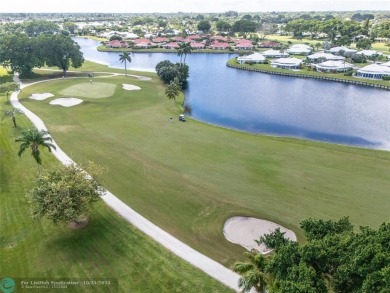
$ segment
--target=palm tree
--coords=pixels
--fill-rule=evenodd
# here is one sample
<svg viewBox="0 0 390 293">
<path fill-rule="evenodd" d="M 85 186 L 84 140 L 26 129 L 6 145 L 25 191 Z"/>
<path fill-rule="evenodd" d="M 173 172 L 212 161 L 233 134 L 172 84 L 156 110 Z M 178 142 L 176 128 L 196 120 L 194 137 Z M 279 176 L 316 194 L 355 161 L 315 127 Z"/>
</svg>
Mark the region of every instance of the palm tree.
<svg viewBox="0 0 390 293">
<path fill-rule="evenodd" d="M 244 255 L 248 258 L 248 262 L 236 262 L 234 266 L 233 270 L 243 276 L 239 280 L 239 287 L 242 288 L 243 292 L 248 292 L 254 287 L 256 291 L 262 293 L 266 292 L 266 289 L 268 277 L 265 272 L 266 264 L 266 258 L 256 250 L 252 250 L 251 252 L 245 252 Z"/>
<path fill-rule="evenodd" d="M 24 113 L 21 109 L 17 108 L 12 108 L 11 110 L 7 109 L 4 109 L 4 114 L 2 118 L 2 122 L 6 117 L 11 117 L 12 120 L 15 128 L 17 127 L 16 121 L 16 117 L 15 116 L 19 114 L 24 114 Z"/>
<path fill-rule="evenodd" d="M 119 55 L 119 61 L 121 61 L 121 63 L 125 62 L 125 71 L 127 77 L 127 62 L 131 63 L 132 59 L 131 61 L 130 53 L 128 52 L 121 52 L 123 53 Z"/>
<path fill-rule="evenodd" d="M 185 62 L 187 54 L 190 54 L 191 53 L 193 48 L 192 48 L 190 43 L 188 42 L 189 43 L 184 43 L 183 49 L 184 59 L 183 63 L 185 64 Z"/>
<path fill-rule="evenodd" d="M 176 80 L 170 82 L 170 83 L 166 88 L 165 93 L 168 98 L 173 100 L 176 101 L 176 97 L 179 95 L 180 91 L 180 87 L 177 81 L 177 79 L 174 79 Z"/>
<path fill-rule="evenodd" d="M 179 43 L 178 45 L 179 47 L 177 49 L 178 55 L 180 58 L 180 63 L 182 63 L 182 58 L 184 53 L 185 43 Z"/>
<path fill-rule="evenodd" d="M 44 130 L 39 130 L 35 128 L 30 129 L 26 129 L 22 131 L 22 135 L 14 140 L 17 142 L 21 142 L 19 149 L 18 155 L 21 156 L 26 149 L 30 147 L 32 152 L 32 155 L 37 163 L 38 170 L 38 174 L 40 177 L 40 171 L 41 159 L 40 155 L 39 146 L 47 147 L 51 153 L 51 148 L 56 149 L 55 145 L 52 144 L 52 138 L 46 135 L 50 134 Z"/>
</svg>

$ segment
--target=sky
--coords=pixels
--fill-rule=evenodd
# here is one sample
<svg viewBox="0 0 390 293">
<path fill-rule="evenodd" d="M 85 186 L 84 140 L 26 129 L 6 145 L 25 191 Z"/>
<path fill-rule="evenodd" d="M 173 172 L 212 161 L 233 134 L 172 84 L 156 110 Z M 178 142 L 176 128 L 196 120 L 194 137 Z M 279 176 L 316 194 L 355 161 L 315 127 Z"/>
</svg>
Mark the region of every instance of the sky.
<svg viewBox="0 0 390 293">
<path fill-rule="evenodd" d="M 173 12 L 197 12 L 201 13 L 210 12 L 223 12 L 231 10 L 242 12 L 286 11 L 331 11 L 380 10 L 386 10 L 390 11 L 390 0 L 195 0 L 191 1 L 181 0 L 89 0 L 19 0 L 15 2 L 7 0 L 0 0 L 0 12 L 48 12 L 52 13 L 59 12 L 96 12 L 119 13 L 149 13 L 158 12 L 162 13 Z"/>
</svg>

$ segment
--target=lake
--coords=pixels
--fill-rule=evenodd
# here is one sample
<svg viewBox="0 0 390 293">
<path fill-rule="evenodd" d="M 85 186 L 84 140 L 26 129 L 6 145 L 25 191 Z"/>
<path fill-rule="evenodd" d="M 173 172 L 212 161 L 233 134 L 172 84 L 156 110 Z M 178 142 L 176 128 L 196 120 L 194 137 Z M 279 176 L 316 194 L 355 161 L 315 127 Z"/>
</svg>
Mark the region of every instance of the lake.
<svg viewBox="0 0 390 293">
<path fill-rule="evenodd" d="M 190 105 L 192 118 L 209 123 L 248 132 L 300 138 L 375 149 L 390 150 L 390 95 L 388 91 L 329 81 L 278 76 L 229 68 L 224 64 L 236 54 L 206 54 L 198 53 L 188 55 L 186 61 L 190 69 L 189 85 L 186 91 L 186 102 Z M 100 43 L 90 39 L 76 38 L 84 55 L 85 59 L 105 64 L 117 68 L 125 68 L 119 63 L 119 52 L 99 52 L 95 49 Z M 127 67 L 134 70 L 153 71 L 156 64 L 162 60 L 179 61 L 179 55 L 171 53 L 131 53 L 132 63 Z"/>
</svg>

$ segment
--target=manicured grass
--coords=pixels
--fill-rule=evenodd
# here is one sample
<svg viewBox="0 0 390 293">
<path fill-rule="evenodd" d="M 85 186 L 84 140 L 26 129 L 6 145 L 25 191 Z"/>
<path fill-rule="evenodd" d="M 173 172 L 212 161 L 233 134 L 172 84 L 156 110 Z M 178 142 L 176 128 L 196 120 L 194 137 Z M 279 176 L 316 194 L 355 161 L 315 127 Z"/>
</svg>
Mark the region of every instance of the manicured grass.
<svg viewBox="0 0 390 293">
<path fill-rule="evenodd" d="M 28 150 L 20 159 L 17 155 L 18 146 L 13 139 L 20 134 L 20 129 L 31 126 L 25 117 L 18 115 L 17 120 L 21 128 L 13 129 L 11 120 L 5 120 L 0 125 L 0 270 L 1 279 L 6 276 L 14 278 L 70 278 L 74 280 L 81 278 L 117 278 L 119 285 L 119 290 L 96 287 L 68 290 L 66 292 L 141 292 L 231 292 L 227 288 L 169 252 L 125 221 L 103 203 L 99 203 L 92 213 L 89 225 L 81 230 L 71 230 L 63 225 L 55 226 L 47 221 L 34 221 L 30 218 L 27 199 L 25 195 L 32 187 L 37 174 L 36 165 Z M 47 151 L 42 150 L 43 172 L 58 163 Z M 0 97 L 0 110 L 4 107 L 4 97 Z M 44 292 L 65 292 L 59 290 Z"/>
<path fill-rule="evenodd" d="M 105 98 L 109 97 L 113 95 L 117 86 L 115 84 L 103 82 L 93 82 L 87 81 L 87 82 L 75 84 L 64 89 L 59 92 L 62 95 L 74 97 L 79 97 L 84 98 L 82 97 L 93 98 Z"/>
<path fill-rule="evenodd" d="M 243 248 L 225 241 L 221 228 L 227 218 L 237 215 L 253 216 L 274 221 L 294 230 L 302 242 L 302 233 L 299 227 L 300 221 L 309 217 L 337 219 L 347 215 L 355 225 L 369 225 L 375 227 L 387 220 L 390 207 L 388 191 L 390 187 L 390 153 L 287 138 L 277 138 L 243 133 L 216 127 L 191 120 L 185 123 L 179 123 L 176 118 L 181 110 L 164 96 L 164 89 L 159 80 L 143 81 L 124 77 L 104 78 L 104 82 L 116 84 L 129 83 L 142 87 L 140 91 L 124 91 L 118 86 L 113 98 L 85 100 L 88 102 L 72 108 L 52 107 L 47 100 L 38 102 L 25 99 L 33 92 L 51 92 L 55 94 L 70 85 L 85 82 L 77 79 L 53 81 L 22 90 L 22 103 L 43 118 L 59 145 L 79 163 L 92 159 L 110 170 L 105 179 L 107 188 L 136 210 L 164 229 L 198 250 L 227 265 L 242 257 Z M 102 65 L 95 65 L 94 71 L 102 71 Z M 172 115 L 175 119 L 172 124 L 169 119 Z M 94 66 L 90 63 L 88 71 Z"/>
</svg>

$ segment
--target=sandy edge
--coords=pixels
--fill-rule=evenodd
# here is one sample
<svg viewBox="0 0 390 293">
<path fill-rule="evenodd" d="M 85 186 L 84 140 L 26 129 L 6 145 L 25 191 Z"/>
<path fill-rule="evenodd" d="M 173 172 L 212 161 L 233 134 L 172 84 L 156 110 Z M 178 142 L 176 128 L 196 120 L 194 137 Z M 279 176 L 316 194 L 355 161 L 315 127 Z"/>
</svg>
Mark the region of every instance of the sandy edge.
<svg viewBox="0 0 390 293">
<path fill-rule="evenodd" d="M 276 228 L 280 228 L 281 232 L 286 232 L 285 237 L 296 242 L 297 238 L 294 232 L 282 226 L 270 221 L 249 217 L 235 216 L 237 217 L 232 217 L 226 220 L 225 225 L 224 223 L 223 233 L 226 239 L 231 242 L 242 246 L 246 249 L 250 251 L 254 249 L 258 250 L 260 253 L 265 254 L 270 252 L 271 250 L 267 249 L 263 244 L 259 246 L 254 240 L 258 240 L 262 236 L 269 233 L 273 232 Z"/>
<path fill-rule="evenodd" d="M 121 87 L 125 90 L 141 90 L 141 88 L 137 86 L 129 84 L 122 84 L 123 87 Z"/>
<path fill-rule="evenodd" d="M 54 105 L 58 105 L 66 107 L 69 107 L 77 105 L 83 102 L 83 100 L 76 98 L 59 98 L 54 100 L 53 100 L 48 104 Z"/>
<path fill-rule="evenodd" d="M 36 100 L 44 100 L 48 98 L 53 97 L 54 95 L 50 93 L 34 93 L 28 98 Z"/>
</svg>

